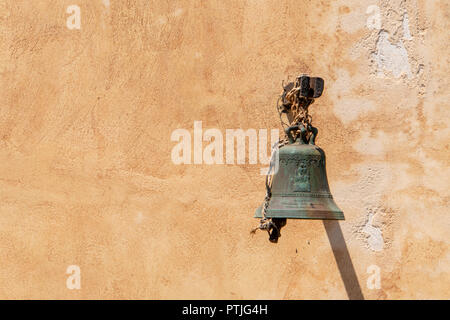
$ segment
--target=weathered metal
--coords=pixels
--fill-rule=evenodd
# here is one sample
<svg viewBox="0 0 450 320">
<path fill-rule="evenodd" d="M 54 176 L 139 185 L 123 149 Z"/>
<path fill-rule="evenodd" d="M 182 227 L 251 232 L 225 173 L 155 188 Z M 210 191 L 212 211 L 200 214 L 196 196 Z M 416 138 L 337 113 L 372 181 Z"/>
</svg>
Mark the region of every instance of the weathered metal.
<svg viewBox="0 0 450 320">
<path fill-rule="evenodd" d="M 266 218 L 318 219 L 344 220 L 344 216 L 342 211 L 338 207 L 334 201 L 329 189 L 326 171 L 325 154 L 323 150 L 314 144 L 317 133 L 317 129 L 312 127 L 308 128 L 311 133 L 309 137 L 305 136 L 307 131 L 302 125 L 294 125 L 285 130 L 289 140 L 288 144 L 279 149 L 279 162 L 278 171 L 274 174 L 272 182 L 270 200 L 266 212 Z M 255 217 L 262 218 L 262 206 L 256 210 Z M 292 135 L 292 132 L 299 132 L 298 136 Z"/>
</svg>

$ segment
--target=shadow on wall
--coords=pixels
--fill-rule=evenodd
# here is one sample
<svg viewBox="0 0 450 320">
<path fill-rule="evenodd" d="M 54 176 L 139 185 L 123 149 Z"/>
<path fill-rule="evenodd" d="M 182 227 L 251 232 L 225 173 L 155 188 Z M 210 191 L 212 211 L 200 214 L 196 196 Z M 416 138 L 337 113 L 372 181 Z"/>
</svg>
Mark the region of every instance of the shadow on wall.
<svg viewBox="0 0 450 320">
<path fill-rule="evenodd" d="M 361 288 L 347 248 L 341 228 L 338 221 L 334 220 L 323 220 L 323 222 L 331 247 L 343 282 L 348 296 L 350 300 L 364 300 Z M 286 219 L 273 218 L 274 228 L 269 231 L 269 240 L 274 243 L 278 242 L 278 238 L 281 234 L 280 233 L 281 228 L 286 225 Z"/>
<path fill-rule="evenodd" d="M 336 262 L 348 296 L 350 300 L 364 300 L 360 285 L 347 248 L 339 222 L 334 220 L 324 220 L 323 222 Z"/>
</svg>

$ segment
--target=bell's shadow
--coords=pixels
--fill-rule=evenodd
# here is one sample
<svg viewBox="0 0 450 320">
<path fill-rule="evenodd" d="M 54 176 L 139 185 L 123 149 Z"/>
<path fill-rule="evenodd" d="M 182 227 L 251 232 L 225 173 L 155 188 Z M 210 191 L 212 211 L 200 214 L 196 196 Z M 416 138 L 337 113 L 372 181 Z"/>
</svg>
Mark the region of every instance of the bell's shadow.
<svg viewBox="0 0 450 320">
<path fill-rule="evenodd" d="M 357 276 L 351 260 L 339 222 L 335 220 L 323 220 L 323 222 L 334 256 L 342 279 L 348 296 L 350 300 L 364 300 L 361 288 L 359 284 Z"/>
<path fill-rule="evenodd" d="M 339 222 L 335 220 L 322 220 L 336 261 L 342 279 L 348 296 L 350 300 L 365 300 L 349 253 L 345 241 Z M 273 220 L 275 227 L 271 230 L 269 240 L 274 243 L 278 242 L 278 238 L 281 234 L 280 233 L 281 228 L 286 225 L 286 218 L 273 218 Z"/>
</svg>

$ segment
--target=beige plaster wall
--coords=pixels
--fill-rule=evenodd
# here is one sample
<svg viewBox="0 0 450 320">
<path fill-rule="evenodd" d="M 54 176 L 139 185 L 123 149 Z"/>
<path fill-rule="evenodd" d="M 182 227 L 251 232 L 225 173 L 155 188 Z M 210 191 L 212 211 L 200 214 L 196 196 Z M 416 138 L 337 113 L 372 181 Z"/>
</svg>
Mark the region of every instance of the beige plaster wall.
<svg viewBox="0 0 450 320">
<path fill-rule="evenodd" d="M 330 299 L 364 298 L 368 299 L 449 298 L 449 134 L 449 2 L 441 0 L 239 1 L 57 0 L 6 0 L 0 2 L 0 298 L 133 298 Z M 257 221 L 251 217 L 264 198 L 264 177 L 258 173 L 262 165 L 199 164 L 175 165 L 170 156 L 175 144 L 170 138 L 173 131 L 182 127 L 192 132 L 194 121 L 202 121 L 203 129 L 280 129 L 274 106 L 283 80 L 304 72 L 325 78 L 325 92 L 310 109 L 315 124 L 319 129 L 318 143 L 327 153 L 328 178 L 335 200 L 345 213 L 346 221 L 325 226 L 321 221 L 288 221 L 277 244 L 270 243 L 265 232 L 249 235 Z M 69 290 L 66 285 L 68 265 L 81 267 L 81 289 Z M 81 30 L 66 27 L 70 14 L 65 11 L 70 4 L 80 6 Z M 372 283 L 375 270 L 380 270 L 380 289 Z"/>
</svg>

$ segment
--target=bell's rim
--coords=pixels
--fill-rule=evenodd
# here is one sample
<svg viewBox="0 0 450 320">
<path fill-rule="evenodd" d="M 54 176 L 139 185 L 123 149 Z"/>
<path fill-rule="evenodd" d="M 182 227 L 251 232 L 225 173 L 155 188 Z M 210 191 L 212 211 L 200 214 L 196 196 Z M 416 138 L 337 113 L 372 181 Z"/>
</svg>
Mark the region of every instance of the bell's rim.
<svg viewBox="0 0 450 320">
<path fill-rule="evenodd" d="M 345 217 L 343 211 L 317 210 L 312 211 L 310 210 L 293 209 L 289 210 L 274 210 L 268 209 L 266 215 L 267 218 L 279 218 L 298 219 L 321 220 L 345 220 Z M 262 206 L 258 207 L 255 212 L 254 218 L 262 218 Z"/>
</svg>

